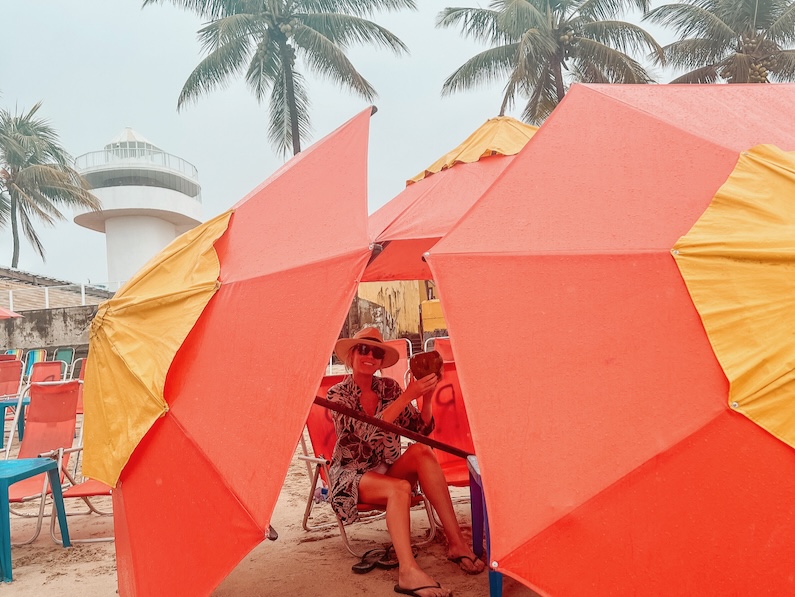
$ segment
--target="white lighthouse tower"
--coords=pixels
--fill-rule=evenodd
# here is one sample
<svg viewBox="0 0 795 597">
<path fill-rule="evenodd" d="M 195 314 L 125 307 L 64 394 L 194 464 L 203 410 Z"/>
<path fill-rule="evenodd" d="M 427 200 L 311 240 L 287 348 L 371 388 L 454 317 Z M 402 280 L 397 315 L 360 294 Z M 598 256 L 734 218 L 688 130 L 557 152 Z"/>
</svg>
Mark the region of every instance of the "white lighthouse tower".
<svg viewBox="0 0 795 597">
<path fill-rule="evenodd" d="M 108 286 L 113 291 L 126 281 L 152 257 L 178 236 L 201 222 L 201 195 L 197 169 L 187 161 L 165 152 L 128 127 L 101 150 L 87 153 L 76 158 L 77 169 L 87 180 L 102 204 L 101 211 L 88 211 L 77 214 L 73 219 L 77 224 L 106 234 Z"/>
</svg>

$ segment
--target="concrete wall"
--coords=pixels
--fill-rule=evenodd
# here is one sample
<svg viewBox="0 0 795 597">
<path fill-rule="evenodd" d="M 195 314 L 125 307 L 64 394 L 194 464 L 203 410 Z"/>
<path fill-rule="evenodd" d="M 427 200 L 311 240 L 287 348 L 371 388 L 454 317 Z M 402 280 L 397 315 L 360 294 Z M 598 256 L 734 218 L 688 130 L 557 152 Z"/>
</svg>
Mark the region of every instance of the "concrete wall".
<svg viewBox="0 0 795 597">
<path fill-rule="evenodd" d="M 79 356 L 85 356 L 88 344 L 90 323 L 98 309 L 98 305 L 88 305 L 53 309 L 24 311 L 24 317 L 0 320 L 0 349 L 19 348 L 26 350 L 36 348 L 52 349 L 62 346 L 70 346 L 75 347 Z"/>
</svg>

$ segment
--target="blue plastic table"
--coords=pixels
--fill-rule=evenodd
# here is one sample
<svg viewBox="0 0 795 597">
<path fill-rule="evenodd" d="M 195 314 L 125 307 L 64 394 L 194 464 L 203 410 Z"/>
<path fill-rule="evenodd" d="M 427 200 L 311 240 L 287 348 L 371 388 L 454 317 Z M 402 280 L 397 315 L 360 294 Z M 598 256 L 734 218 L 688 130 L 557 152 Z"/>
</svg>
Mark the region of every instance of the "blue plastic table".
<svg viewBox="0 0 795 597">
<path fill-rule="evenodd" d="M 2 433 L 0 433 L 0 448 L 4 447 L 5 423 L 5 417 L 7 409 L 12 408 L 16 408 L 18 404 L 18 400 L 15 396 L 14 398 L 6 398 L 0 399 L 0 411 L 2 411 Z M 30 397 L 26 395 L 23 399 L 19 415 L 17 426 L 17 430 L 19 441 L 23 438 L 24 431 L 25 411 L 30 402 Z"/>
<path fill-rule="evenodd" d="M 61 488 L 57 461 L 49 458 L 31 458 L 12 460 L 0 460 L 0 572 L 4 582 L 12 582 L 12 571 L 10 529 L 9 488 L 12 484 L 27 478 L 46 472 L 49 477 L 49 481 L 52 492 L 53 502 L 57 512 L 64 547 L 70 546 L 66 517 Z"/>
<path fill-rule="evenodd" d="M 472 509 L 474 510 L 478 503 L 482 509 L 482 517 L 472 517 L 473 552 L 481 558 L 484 552 L 482 539 L 485 531 L 486 541 L 486 550 L 490 555 L 490 536 L 487 511 L 483 493 L 483 486 L 478 463 L 476 456 L 471 455 L 466 458 L 470 476 L 470 490 Z M 489 561 L 489 583 L 490 597 L 502 597 L 502 574 L 492 569 Z"/>
</svg>

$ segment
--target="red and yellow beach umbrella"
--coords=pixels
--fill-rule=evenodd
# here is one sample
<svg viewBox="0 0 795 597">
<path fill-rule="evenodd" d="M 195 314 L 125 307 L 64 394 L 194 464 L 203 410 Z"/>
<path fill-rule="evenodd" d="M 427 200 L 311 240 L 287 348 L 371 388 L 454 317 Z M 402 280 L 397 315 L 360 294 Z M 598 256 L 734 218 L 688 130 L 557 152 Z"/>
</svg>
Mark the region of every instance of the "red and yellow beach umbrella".
<svg viewBox="0 0 795 597">
<path fill-rule="evenodd" d="M 449 330 L 483 481 L 491 529 L 490 565 L 544 595 L 792 595 L 795 565 L 793 449 L 793 282 L 792 153 L 795 136 L 795 87 L 791 85 L 706 85 L 622 86 L 576 85 L 511 165 L 447 236 L 433 247 L 428 258 Z"/>
<path fill-rule="evenodd" d="M 187 596 L 208 595 L 243 557 L 268 535 L 269 521 L 315 393 L 370 254 L 367 238 L 366 183 L 367 143 L 370 113 L 369 109 L 292 159 L 229 211 L 177 239 L 101 307 L 92 325 L 85 393 L 85 474 L 116 487 L 113 494 L 119 588 L 120 595 Z"/>
</svg>

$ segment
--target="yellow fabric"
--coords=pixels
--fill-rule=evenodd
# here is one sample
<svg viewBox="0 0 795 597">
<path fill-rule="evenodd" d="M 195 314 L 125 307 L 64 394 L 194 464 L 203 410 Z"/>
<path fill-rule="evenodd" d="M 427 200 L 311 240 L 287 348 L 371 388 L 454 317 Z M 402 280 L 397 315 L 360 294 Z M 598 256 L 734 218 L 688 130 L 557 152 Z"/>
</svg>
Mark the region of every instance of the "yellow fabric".
<svg viewBox="0 0 795 597">
<path fill-rule="evenodd" d="M 432 174 L 451 167 L 458 163 L 470 163 L 475 162 L 484 157 L 495 155 L 516 155 L 539 128 L 523 123 L 511 117 L 502 116 L 487 120 L 484 124 L 475 131 L 460 145 L 440 158 L 422 172 L 407 181 L 407 185 L 419 181 Z"/>
<path fill-rule="evenodd" d="M 83 472 L 88 476 L 115 487 L 121 473 L 135 448 L 156 420 L 169 409 L 163 395 L 166 374 L 176 353 L 219 285 L 220 263 L 212 244 L 225 233 L 232 212 L 229 211 L 180 236 L 151 260 L 109 300 L 101 304 L 91 325 L 88 363 L 84 391 L 84 419 L 85 423 Z"/>
<path fill-rule="evenodd" d="M 676 243 L 673 254 L 704 324 L 714 351 L 730 382 L 729 405 L 794 448 L 795 434 L 795 267 L 795 153 L 783 151 L 771 145 L 759 145 L 742 154 L 733 172 L 717 193 L 709 207 L 689 232 Z"/>
</svg>

